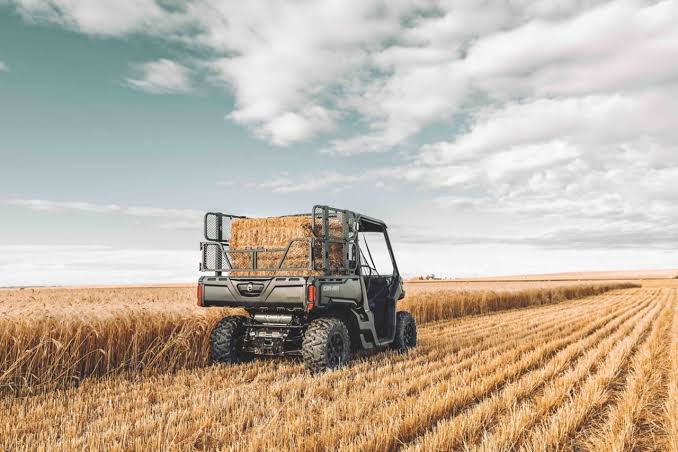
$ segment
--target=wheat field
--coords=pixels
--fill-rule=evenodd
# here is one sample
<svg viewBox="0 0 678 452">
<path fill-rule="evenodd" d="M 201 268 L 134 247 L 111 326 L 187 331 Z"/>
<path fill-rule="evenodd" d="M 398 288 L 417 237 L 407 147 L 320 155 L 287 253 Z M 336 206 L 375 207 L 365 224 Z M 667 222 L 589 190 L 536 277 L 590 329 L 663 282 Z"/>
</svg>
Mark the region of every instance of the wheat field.
<svg viewBox="0 0 678 452">
<path fill-rule="evenodd" d="M 678 450 L 678 287 L 654 287 L 605 290 L 599 287 L 592 292 L 547 288 L 540 296 L 513 290 L 516 306 L 496 301 L 509 299 L 507 292 L 426 292 L 428 298 L 409 297 L 402 305 L 432 304 L 434 313 L 445 299 L 450 305 L 449 318 L 420 322 L 418 347 L 403 355 L 390 352 L 360 356 L 346 368 L 315 376 L 307 374 L 298 360 L 263 359 L 236 366 L 206 366 L 204 360 L 204 333 L 224 313 L 220 310 L 202 311 L 184 304 L 168 309 L 166 297 L 171 293 L 184 300 L 186 289 L 116 289 L 117 303 L 98 318 L 110 295 L 93 290 L 86 302 L 65 290 L 18 291 L 0 295 L 0 320 L 4 326 L 23 321 L 24 329 L 33 327 L 41 309 L 49 310 L 53 328 L 74 332 L 64 318 L 77 322 L 102 321 L 91 328 L 110 328 L 109 321 L 142 316 L 118 331 L 143 331 L 135 345 L 127 340 L 79 344 L 83 347 L 101 347 L 99 354 L 118 348 L 123 365 L 91 374 L 67 388 L 38 379 L 59 379 L 58 366 L 41 373 L 37 356 L 25 369 L 33 369 L 37 381 L 14 379 L 0 398 L 0 450 L 160 450 L 164 449 L 283 450 L 663 450 Z M 3 335 L 0 376 L 6 375 L 14 357 L 7 357 L 8 334 Z M 484 307 L 467 313 L 454 310 L 473 301 Z M 154 342 L 153 335 L 165 337 L 164 344 Z M 75 350 L 63 343 L 54 350 Z"/>
<path fill-rule="evenodd" d="M 227 314 L 245 314 L 238 309 L 202 309 L 194 305 L 194 288 L 178 288 L 36 289 L 2 291 L 0 305 L 0 393 L 8 392 L 20 395 L 77 384 L 85 378 L 107 376 L 124 372 L 140 375 L 206 366 L 209 334 L 214 325 Z M 409 310 L 421 323 L 526 306 L 549 304 L 629 286 L 615 283 L 611 284 L 591 284 L 498 291 L 441 290 L 417 292 L 400 302 L 399 309 Z"/>
</svg>

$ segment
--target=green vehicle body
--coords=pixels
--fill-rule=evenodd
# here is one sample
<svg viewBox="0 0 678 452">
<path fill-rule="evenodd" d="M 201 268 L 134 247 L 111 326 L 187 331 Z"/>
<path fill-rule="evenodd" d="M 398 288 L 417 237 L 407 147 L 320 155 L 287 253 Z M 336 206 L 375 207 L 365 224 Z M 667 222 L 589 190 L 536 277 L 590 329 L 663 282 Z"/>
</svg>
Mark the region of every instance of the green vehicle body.
<svg viewBox="0 0 678 452">
<path fill-rule="evenodd" d="M 361 350 L 393 348 L 404 351 L 416 345 L 416 325 L 409 313 L 397 312 L 396 303 L 406 295 L 384 221 L 346 210 L 317 205 L 310 212 L 317 237 L 292 239 L 286 248 L 237 250 L 229 248 L 230 221 L 237 216 L 218 213 L 205 214 L 205 242 L 201 243 L 202 259 L 200 270 L 213 273 L 199 278 L 198 305 L 205 307 L 243 307 L 248 316 L 228 316 L 214 328 L 210 344 L 210 359 L 215 362 L 234 363 L 260 355 L 301 355 L 307 368 L 314 372 L 338 367 L 347 363 L 352 353 Z M 298 268 L 300 276 L 294 274 L 295 269 L 284 266 L 289 248 L 297 241 L 308 241 L 309 268 Z M 367 234 L 381 240 L 382 262 L 386 262 L 389 274 L 380 274 L 366 238 Z M 283 256 L 274 269 L 257 268 L 257 257 L 271 251 Z M 344 260 L 340 268 L 329 269 L 329 248 L 341 246 Z M 249 252 L 251 267 L 233 268 L 233 255 Z M 329 221 L 340 222 L 342 234 L 330 233 Z M 315 276 L 301 276 L 310 268 Z M 245 273 L 249 276 L 231 276 Z"/>
</svg>

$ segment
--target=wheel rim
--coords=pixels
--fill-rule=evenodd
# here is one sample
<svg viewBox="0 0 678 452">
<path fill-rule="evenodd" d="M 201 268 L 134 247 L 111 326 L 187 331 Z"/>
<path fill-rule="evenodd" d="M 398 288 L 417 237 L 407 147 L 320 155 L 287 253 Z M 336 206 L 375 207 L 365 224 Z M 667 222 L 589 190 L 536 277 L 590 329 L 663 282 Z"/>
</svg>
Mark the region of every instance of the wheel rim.
<svg viewBox="0 0 678 452">
<path fill-rule="evenodd" d="M 345 347 L 344 340 L 341 334 L 337 332 L 333 334 L 330 338 L 328 346 L 328 363 L 330 367 L 336 367 L 340 365 L 342 361 Z"/>
<path fill-rule="evenodd" d="M 415 344 L 416 338 L 416 332 L 414 324 L 410 322 L 405 326 L 404 333 L 404 342 L 406 346 L 412 346 Z"/>
</svg>

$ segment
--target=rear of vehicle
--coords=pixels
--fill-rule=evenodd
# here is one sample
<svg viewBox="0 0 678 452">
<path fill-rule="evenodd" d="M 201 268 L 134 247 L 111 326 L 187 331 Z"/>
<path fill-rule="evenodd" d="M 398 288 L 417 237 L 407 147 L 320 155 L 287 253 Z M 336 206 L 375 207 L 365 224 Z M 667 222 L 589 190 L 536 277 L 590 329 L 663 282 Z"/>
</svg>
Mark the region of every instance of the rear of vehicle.
<svg viewBox="0 0 678 452">
<path fill-rule="evenodd" d="M 315 206 L 310 214 L 263 219 L 252 219 L 219 213 L 205 214 L 205 242 L 201 243 L 202 259 L 200 270 L 213 273 L 200 278 L 198 288 L 198 305 L 206 307 L 237 307 L 246 309 L 248 316 L 229 316 L 222 320 L 211 334 L 210 359 L 216 362 L 232 363 L 248 359 L 254 355 L 302 355 L 309 370 L 320 370 L 340 366 L 348 360 L 351 350 L 388 345 L 397 340 L 395 301 L 402 296 L 402 285 L 382 222 L 347 211 L 324 206 Z M 394 270 L 390 277 L 361 276 L 361 268 L 367 267 L 357 239 L 361 223 L 365 229 L 370 221 L 382 225 Z M 386 320 L 378 320 L 367 298 L 393 299 L 389 309 L 385 308 L 378 314 Z M 369 297 L 370 287 L 378 297 Z M 375 323 L 384 326 L 378 332 Z"/>
</svg>

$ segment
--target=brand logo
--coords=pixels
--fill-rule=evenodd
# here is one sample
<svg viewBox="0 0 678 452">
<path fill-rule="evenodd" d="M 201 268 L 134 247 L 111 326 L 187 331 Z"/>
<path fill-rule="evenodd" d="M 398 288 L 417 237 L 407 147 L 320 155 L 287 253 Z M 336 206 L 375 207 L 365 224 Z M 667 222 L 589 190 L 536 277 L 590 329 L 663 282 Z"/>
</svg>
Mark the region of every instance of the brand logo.
<svg viewBox="0 0 678 452">
<path fill-rule="evenodd" d="M 250 282 L 247 286 L 247 290 L 248 292 L 252 292 L 253 288 L 253 284 L 251 283 Z"/>
</svg>

